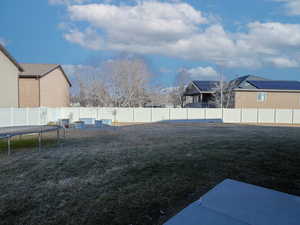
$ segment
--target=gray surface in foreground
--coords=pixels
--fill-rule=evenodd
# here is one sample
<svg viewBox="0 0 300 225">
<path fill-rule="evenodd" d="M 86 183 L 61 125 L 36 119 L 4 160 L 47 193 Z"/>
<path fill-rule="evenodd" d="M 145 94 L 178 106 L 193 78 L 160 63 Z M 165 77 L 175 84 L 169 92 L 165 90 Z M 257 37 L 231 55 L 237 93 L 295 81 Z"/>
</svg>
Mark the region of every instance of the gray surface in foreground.
<svg viewBox="0 0 300 225">
<path fill-rule="evenodd" d="M 12 127 L 4 127 L 0 128 L 0 138 L 4 138 L 9 137 L 20 135 L 31 134 L 43 132 L 47 132 L 54 131 L 60 129 L 60 127 L 58 126 L 16 126 Z"/>
<path fill-rule="evenodd" d="M 294 196 L 264 188 L 227 179 L 206 194 L 198 201 L 192 204 L 170 220 L 165 225 L 300 225 L 300 197 Z"/>
</svg>

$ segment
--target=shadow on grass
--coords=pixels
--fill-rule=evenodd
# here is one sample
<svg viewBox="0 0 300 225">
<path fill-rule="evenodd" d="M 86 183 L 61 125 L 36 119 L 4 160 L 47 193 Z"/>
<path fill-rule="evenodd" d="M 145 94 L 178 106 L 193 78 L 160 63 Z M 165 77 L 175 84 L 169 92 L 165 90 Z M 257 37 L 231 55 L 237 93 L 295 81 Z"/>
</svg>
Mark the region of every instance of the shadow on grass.
<svg viewBox="0 0 300 225">
<path fill-rule="evenodd" d="M 22 152 L 22 151 L 30 149 L 30 150 L 37 149 L 38 149 L 39 146 L 38 141 L 38 136 L 36 135 L 32 135 L 28 136 L 18 137 L 13 137 L 11 140 L 11 148 L 12 152 Z M 42 148 L 54 146 L 57 144 L 57 140 L 53 138 L 48 138 L 43 140 L 42 141 Z M 0 155 L 5 154 L 7 154 L 8 147 L 7 140 L 5 139 L 1 139 L 0 142 Z"/>
</svg>

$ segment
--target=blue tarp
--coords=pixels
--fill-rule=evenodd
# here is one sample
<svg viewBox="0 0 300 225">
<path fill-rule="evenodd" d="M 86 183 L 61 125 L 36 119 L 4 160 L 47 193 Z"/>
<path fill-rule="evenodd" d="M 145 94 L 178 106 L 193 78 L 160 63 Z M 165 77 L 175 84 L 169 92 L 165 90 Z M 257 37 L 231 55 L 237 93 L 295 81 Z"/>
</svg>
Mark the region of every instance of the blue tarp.
<svg viewBox="0 0 300 225">
<path fill-rule="evenodd" d="M 228 179 L 227 179 L 206 194 L 198 201 L 192 204 L 182 211 L 176 216 L 169 220 L 165 225 L 300 225 L 300 197 L 295 196 L 260 187 Z"/>
</svg>

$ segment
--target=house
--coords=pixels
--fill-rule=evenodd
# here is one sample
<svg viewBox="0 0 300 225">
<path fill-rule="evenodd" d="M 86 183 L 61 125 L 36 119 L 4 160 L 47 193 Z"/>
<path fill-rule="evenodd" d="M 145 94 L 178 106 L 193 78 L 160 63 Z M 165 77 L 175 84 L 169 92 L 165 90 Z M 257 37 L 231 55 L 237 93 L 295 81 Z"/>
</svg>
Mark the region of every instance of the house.
<svg viewBox="0 0 300 225">
<path fill-rule="evenodd" d="M 238 88 L 240 87 L 234 89 L 234 96 L 235 101 L 234 106 L 236 108 L 266 108 L 289 109 L 300 109 L 300 81 L 290 81 L 282 80 L 284 81 L 276 80 L 247 80 L 244 88 Z"/>
<path fill-rule="evenodd" d="M 24 71 L 19 74 L 19 107 L 68 107 L 70 104 L 69 88 L 71 87 L 71 84 L 63 69 L 60 65 L 56 64 L 28 64 L 23 63 L 19 65 L 21 65 Z"/>
<path fill-rule="evenodd" d="M 0 107 L 66 107 L 70 105 L 69 94 L 69 89 L 71 84 L 62 67 L 58 64 L 38 64 L 18 63 L 0 43 Z"/>
<path fill-rule="evenodd" d="M 204 81 L 194 80 L 187 86 L 183 95 L 183 98 L 185 103 L 185 107 L 204 108 L 210 107 L 214 107 L 213 100 L 216 89 L 220 86 L 220 82 L 216 81 Z"/>
<path fill-rule="evenodd" d="M 23 69 L 17 62 L 1 44 L 0 45 L 0 107 L 18 107 L 19 103 L 18 96 L 18 77 L 19 73 L 23 71 Z"/>
</svg>

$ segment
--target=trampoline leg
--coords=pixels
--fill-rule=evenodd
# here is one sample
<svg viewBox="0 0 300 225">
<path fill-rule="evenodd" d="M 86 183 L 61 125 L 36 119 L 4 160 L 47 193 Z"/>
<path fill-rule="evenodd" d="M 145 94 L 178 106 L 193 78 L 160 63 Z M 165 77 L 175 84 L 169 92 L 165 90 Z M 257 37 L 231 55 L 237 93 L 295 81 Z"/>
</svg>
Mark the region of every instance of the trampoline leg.
<svg viewBox="0 0 300 225">
<path fill-rule="evenodd" d="M 42 139 L 42 134 L 40 131 L 39 135 L 38 140 L 39 138 L 39 149 L 37 150 L 41 151 Z"/>
<path fill-rule="evenodd" d="M 11 139 L 9 136 L 7 140 L 8 148 L 8 157 L 11 153 Z"/>
<path fill-rule="evenodd" d="M 57 131 L 57 142 L 59 145 L 60 141 L 60 137 L 59 128 Z"/>
</svg>

